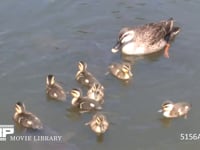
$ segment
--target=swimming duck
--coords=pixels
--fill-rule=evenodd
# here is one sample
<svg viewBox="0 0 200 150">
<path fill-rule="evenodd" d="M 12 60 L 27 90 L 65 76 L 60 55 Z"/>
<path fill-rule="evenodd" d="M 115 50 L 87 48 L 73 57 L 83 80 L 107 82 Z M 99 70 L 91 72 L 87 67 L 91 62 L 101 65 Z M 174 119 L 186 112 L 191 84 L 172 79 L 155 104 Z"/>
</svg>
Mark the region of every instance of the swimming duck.
<svg viewBox="0 0 200 150">
<path fill-rule="evenodd" d="M 123 54 L 130 55 L 141 55 L 153 53 L 165 48 L 165 57 L 169 57 L 168 51 L 170 46 L 169 42 L 170 43 L 180 31 L 180 27 L 174 27 L 174 22 L 173 18 L 169 18 L 171 19 L 161 21 L 156 23 L 151 23 L 140 26 L 132 27 L 134 28 L 127 27 L 123 28 L 119 33 L 118 41 L 112 49 L 111 52 L 115 53 L 120 50 L 121 50 Z"/>
<path fill-rule="evenodd" d="M 104 88 L 102 88 L 102 86 L 100 84 L 96 83 L 94 83 L 92 87 L 88 90 L 87 95 L 88 98 L 93 99 L 100 103 L 101 104 L 103 104 L 104 100 Z"/>
<path fill-rule="evenodd" d="M 66 93 L 61 85 L 55 81 L 55 76 L 50 74 L 46 77 L 46 93 L 49 98 L 62 101 L 66 100 Z"/>
<path fill-rule="evenodd" d="M 182 116 L 184 116 L 184 118 L 187 118 L 187 115 L 191 108 L 191 104 L 190 104 L 186 102 L 179 102 L 175 103 L 171 101 L 168 100 L 168 101 L 163 102 L 162 106 L 161 106 L 162 108 L 157 112 L 162 112 L 164 117 L 169 118 L 176 118 Z"/>
<path fill-rule="evenodd" d="M 85 125 L 90 125 L 91 130 L 97 134 L 98 135 L 100 135 L 104 133 L 108 130 L 109 124 L 106 117 L 102 114 L 100 113 L 96 113 L 88 123 L 85 123 Z"/>
<path fill-rule="evenodd" d="M 131 78 L 133 75 L 131 71 L 131 65 L 128 63 L 114 63 L 112 64 L 108 67 L 110 72 L 112 72 L 110 73 L 119 79 L 123 80 L 127 80 L 131 79 Z"/>
<path fill-rule="evenodd" d="M 92 87 L 94 83 L 96 83 L 100 84 L 98 80 L 88 71 L 87 70 L 87 63 L 82 61 L 79 61 L 78 64 L 78 68 L 79 70 L 77 72 L 75 77 L 78 82 L 83 85 L 89 88 L 90 88 Z M 103 88 L 103 87 L 101 84 L 102 88 Z"/>
<path fill-rule="evenodd" d="M 72 89 L 71 92 L 71 94 L 73 97 L 71 102 L 72 106 L 79 108 L 81 114 L 82 113 L 89 112 L 95 110 L 100 110 L 102 109 L 101 104 L 93 99 L 91 99 L 88 97 L 83 97 L 82 95 L 82 91 L 79 89 Z"/>
<path fill-rule="evenodd" d="M 43 127 L 43 126 L 39 118 L 30 112 L 26 111 L 25 104 L 21 102 L 17 102 L 15 105 L 15 112 L 13 118 L 15 122 L 23 127 L 33 129 L 42 129 Z"/>
</svg>

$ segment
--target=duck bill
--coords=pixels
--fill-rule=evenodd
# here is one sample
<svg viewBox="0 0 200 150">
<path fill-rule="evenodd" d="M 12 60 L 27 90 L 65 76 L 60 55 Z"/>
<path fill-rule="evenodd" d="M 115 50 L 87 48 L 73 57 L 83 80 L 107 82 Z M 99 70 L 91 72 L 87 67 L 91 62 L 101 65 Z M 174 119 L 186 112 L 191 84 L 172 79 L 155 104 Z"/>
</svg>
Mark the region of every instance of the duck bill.
<svg viewBox="0 0 200 150">
<path fill-rule="evenodd" d="M 164 111 L 161 109 L 157 111 L 160 113 Z"/>
<path fill-rule="evenodd" d="M 111 50 L 112 53 L 115 53 L 119 51 L 121 47 L 121 43 L 118 41 L 115 45 Z"/>
</svg>

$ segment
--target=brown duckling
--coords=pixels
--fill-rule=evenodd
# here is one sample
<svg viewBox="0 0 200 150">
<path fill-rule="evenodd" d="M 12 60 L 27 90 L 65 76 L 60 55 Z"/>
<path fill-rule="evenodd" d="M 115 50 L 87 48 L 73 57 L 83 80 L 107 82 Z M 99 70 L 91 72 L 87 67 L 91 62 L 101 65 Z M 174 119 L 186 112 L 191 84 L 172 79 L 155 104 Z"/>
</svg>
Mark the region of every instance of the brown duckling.
<svg viewBox="0 0 200 150">
<path fill-rule="evenodd" d="M 175 118 L 179 117 L 184 116 L 184 118 L 187 118 L 187 115 L 191 108 L 191 104 L 190 104 L 186 102 L 179 102 L 175 103 L 171 101 L 168 100 L 168 101 L 163 102 L 162 107 L 158 112 L 161 112 L 162 113 L 164 117 L 169 118 Z"/>
<path fill-rule="evenodd" d="M 75 78 L 78 82 L 84 86 L 88 87 L 86 88 L 90 88 L 94 85 L 93 84 L 97 83 L 100 84 L 98 80 L 88 71 L 87 70 L 87 63 L 82 61 L 79 61 L 78 65 L 78 69 L 79 69 L 76 74 Z M 101 84 L 102 88 L 103 88 L 103 87 Z"/>
<path fill-rule="evenodd" d="M 24 103 L 20 102 L 17 102 L 15 105 L 15 112 L 13 118 L 16 123 L 25 128 L 36 129 L 42 129 L 43 127 L 42 123 L 39 118 L 32 113 L 27 111 L 26 110 Z"/>
<path fill-rule="evenodd" d="M 88 112 L 96 110 L 100 110 L 102 109 L 101 104 L 96 101 L 93 99 L 91 99 L 87 97 L 83 97 L 82 95 L 82 91 L 79 89 L 72 89 L 71 92 L 71 94 L 73 97 L 71 102 L 72 106 L 79 108 L 79 112 L 82 113 Z"/>
<path fill-rule="evenodd" d="M 106 117 L 102 114 L 100 113 L 96 113 L 88 123 L 85 123 L 85 125 L 90 125 L 91 130 L 97 134 L 98 135 L 100 135 L 104 133 L 108 130 L 109 124 Z"/>
<path fill-rule="evenodd" d="M 100 84 L 96 83 L 94 83 L 92 87 L 88 90 L 87 95 L 87 97 L 91 98 L 89 99 L 94 99 L 95 100 L 101 104 L 105 103 L 104 102 L 104 88 L 102 88 L 102 86 Z"/>
<path fill-rule="evenodd" d="M 47 96 L 51 99 L 62 101 L 65 101 L 67 96 L 66 97 L 66 93 L 61 85 L 55 81 L 55 76 L 50 74 L 46 77 L 46 92 Z"/>
<path fill-rule="evenodd" d="M 127 63 L 123 63 L 125 62 L 121 63 L 114 63 L 109 66 L 109 71 L 110 71 L 112 75 L 121 80 L 125 80 L 126 81 L 131 79 L 133 75 L 131 71 L 131 64 Z"/>
</svg>

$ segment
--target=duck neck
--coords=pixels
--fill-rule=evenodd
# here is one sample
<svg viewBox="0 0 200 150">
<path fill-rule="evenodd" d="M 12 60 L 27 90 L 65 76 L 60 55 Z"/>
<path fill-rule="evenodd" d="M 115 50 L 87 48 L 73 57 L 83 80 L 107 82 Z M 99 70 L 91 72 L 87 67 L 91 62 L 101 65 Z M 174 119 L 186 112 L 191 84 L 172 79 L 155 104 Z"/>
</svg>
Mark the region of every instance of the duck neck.
<svg viewBox="0 0 200 150">
<path fill-rule="evenodd" d="M 13 118 L 16 119 L 18 117 L 19 113 L 17 112 L 15 112 Z"/>
<path fill-rule="evenodd" d="M 166 111 L 162 114 L 166 117 L 171 117 L 171 112 L 170 111 Z"/>
<path fill-rule="evenodd" d="M 75 106 L 77 105 L 78 98 L 74 97 L 73 96 L 71 103 L 74 107 Z"/>
</svg>

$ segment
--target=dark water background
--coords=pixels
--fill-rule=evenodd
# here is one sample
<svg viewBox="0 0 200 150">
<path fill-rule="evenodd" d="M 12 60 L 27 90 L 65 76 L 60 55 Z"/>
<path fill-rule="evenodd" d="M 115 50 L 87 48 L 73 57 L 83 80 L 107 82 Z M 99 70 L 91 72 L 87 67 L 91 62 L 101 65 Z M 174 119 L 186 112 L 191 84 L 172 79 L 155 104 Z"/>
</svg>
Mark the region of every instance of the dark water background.
<svg viewBox="0 0 200 150">
<path fill-rule="evenodd" d="M 0 97 L 0 124 L 13 124 L 12 117 L 14 111 L 13 106 L 18 101 L 23 101 L 26 105 L 28 110 L 37 114 L 46 126 L 66 138 L 68 142 L 76 145 L 79 149 L 98 150 L 106 149 L 113 150 L 127 149 L 142 150 L 169 150 L 173 149 L 180 150 L 199 149 L 199 141 L 180 141 L 180 133 L 200 133 L 200 117 L 199 113 L 200 101 L 199 99 L 200 95 L 200 68 L 199 37 L 200 33 L 199 28 L 199 17 L 200 1 L 196 0 L 186 0 L 182 1 L 176 0 L 109 0 L 103 1 L 85 0 L 81 1 L 65 0 L 0 0 Z M 133 71 L 134 77 L 132 81 L 129 85 L 125 85 L 111 76 L 104 76 L 107 71 L 107 66 L 112 62 L 116 62 L 120 61 L 120 54 L 112 54 L 110 50 L 115 43 L 118 32 L 122 27 L 138 25 L 169 18 L 172 17 L 176 20 L 176 24 L 181 27 L 181 32 L 173 43 L 170 49 L 170 59 L 164 58 L 162 54 L 155 56 L 151 56 L 140 59 L 135 63 Z M 89 120 L 92 114 L 86 114 L 79 116 L 68 111 L 70 104 L 71 97 L 68 97 L 67 102 L 61 103 L 46 100 L 45 93 L 45 76 L 50 73 L 54 74 L 57 80 L 62 82 L 65 89 L 69 90 L 80 85 L 74 80 L 74 76 L 77 70 L 77 63 L 80 59 L 88 63 L 88 68 L 99 80 L 106 87 L 106 96 L 105 100 L 104 111 L 111 123 L 109 131 L 105 134 L 103 142 L 98 142 L 95 135 L 83 124 Z M 168 124 L 160 120 L 161 116 L 157 112 L 163 101 L 168 99 L 179 101 L 187 101 L 193 104 L 191 112 L 186 120 L 182 118 L 174 120 Z M 44 146 L 25 142 L 1 142 L 1 149 L 24 149 L 24 146 L 31 149 L 50 149 Z M 16 135 L 21 135 L 20 131 L 16 131 Z"/>
</svg>

